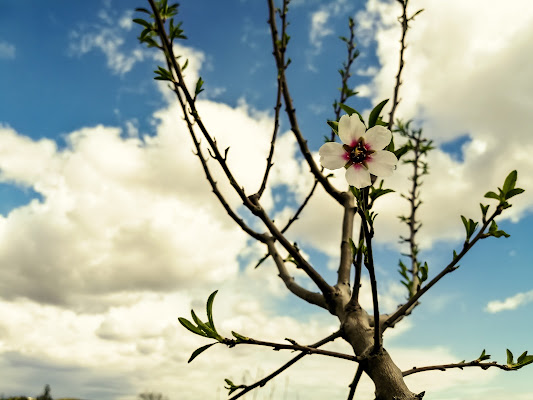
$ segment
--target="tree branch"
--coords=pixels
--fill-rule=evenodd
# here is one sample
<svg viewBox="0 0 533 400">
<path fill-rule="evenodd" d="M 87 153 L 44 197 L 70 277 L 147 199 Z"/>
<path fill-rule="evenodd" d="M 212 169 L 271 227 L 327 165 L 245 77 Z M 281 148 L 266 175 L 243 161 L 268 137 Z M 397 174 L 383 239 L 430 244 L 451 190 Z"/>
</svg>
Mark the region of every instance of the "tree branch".
<svg viewBox="0 0 533 400">
<path fill-rule="evenodd" d="M 298 143 L 301 151 L 315 179 L 319 181 L 326 191 L 329 194 L 338 202 L 342 204 L 341 192 L 334 188 L 328 180 L 322 173 L 314 160 L 305 140 L 300 130 L 288 86 L 285 73 L 285 67 L 280 48 L 280 40 L 278 37 L 278 32 L 275 19 L 275 6 L 273 0 L 267 0 L 269 8 L 269 17 L 268 21 L 270 28 L 273 46 L 273 53 L 276 63 L 282 86 L 282 92 L 286 108 L 286 112 L 293 132 Z"/>
<path fill-rule="evenodd" d="M 381 350 L 381 339 L 379 317 L 379 309 L 377 285 L 373 260 L 372 243 L 372 236 L 368 228 L 368 222 L 364 212 L 359 206 L 358 211 L 361 218 L 361 223 L 365 238 L 367 253 L 364 262 L 369 272 L 371 287 L 373 304 L 374 326 L 374 342 L 373 353 L 376 354 Z M 366 200 L 366 192 L 364 196 Z"/>
<path fill-rule="evenodd" d="M 352 241 L 354 218 L 356 211 L 354 197 L 351 193 L 345 192 L 342 194 L 343 200 L 344 213 L 342 227 L 342 231 L 340 263 L 338 270 L 338 276 L 337 285 L 345 285 L 349 288 L 350 282 L 350 276 L 352 261 L 353 259 L 350 241 L 351 239 Z"/>
<path fill-rule="evenodd" d="M 234 220 L 241 229 L 253 238 L 261 242 L 265 243 L 265 238 L 263 234 L 260 234 L 249 227 L 232 209 L 221 193 L 218 189 L 217 184 L 214 180 L 207 165 L 207 161 L 204 157 L 198 140 L 194 132 L 193 125 L 188 116 L 185 103 L 184 102 L 176 82 L 174 82 L 174 89 L 183 112 L 183 117 L 186 122 L 188 129 L 196 149 L 195 155 L 200 159 L 205 175 L 211 187 L 213 192 L 230 217 Z M 167 65 L 169 62 L 167 59 Z"/>
<path fill-rule="evenodd" d="M 268 347 L 272 347 L 275 351 L 284 350 L 292 350 L 301 351 L 307 354 L 315 354 L 342 359 L 354 362 L 360 362 L 368 358 L 368 355 L 360 356 L 354 356 L 342 353 L 324 350 L 323 350 L 310 346 L 299 345 L 296 341 L 286 338 L 291 344 L 278 343 L 265 341 L 256 340 L 251 338 L 237 339 L 239 340 L 229 339 L 225 338 L 221 343 L 225 344 L 230 347 L 242 344 L 247 344 Z"/>
<path fill-rule="evenodd" d="M 475 361 L 458 363 L 438 365 L 422 367 L 414 367 L 409 370 L 403 371 L 402 374 L 404 377 L 412 374 L 427 371 L 437 370 L 444 371 L 448 369 L 458 368 L 462 370 L 463 368 L 470 367 L 478 367 L 485 370 L 491 367 L 495 367 L 507 371 L 513 371 L 514 369 L 506 365 L 499 364 L 495 362 L 488 362 L 484 363 L 476 360 Z"/>
<path fill-rule="evenodd" d="M 447 274 L 457 269 L 456 265 L 469 250 L 476 244 L 478 240 L 485 237 L 484 232 L 497 215 L 501 214 L 502 210 L 501 205 L 498 205 L 496 209 L 489 219 L 484 222 L 478 233 L 472 241 L 465 241 L 462 251 L 454 257 L 452 261 L 435 277 L 426 285 L 422 288 L 382 324 L 384 330 L 394 325 L 400 317 L 406 313 L 420 297 L 424 294 Z"/>
<path fill-rule="evenodd" d="M 402 27 L 402 33 L 400 42 L 401 44 L 399 59 L 399 65 L 398 72 L 396 76 L 396 83 L 394 89 L 392 104 L 390 113 L 389 114 L 389 118 L 388 129 L 391 130 L 394 123 L 394 115 L 397 107 L 400 101 L 398 98 L 399 90 L 402 83 L 401 80 L 401 76 L 404 66 L 404 55 L 406 47 L 405 40 L 408 28 L 407 8 L 409 0 L 398 0 L 402 6 L 402 16 L 398 19 Z"/>
<path fill-rule="evenodd" d="M 342 37 L 340 38 L 347 44 L 347 57 L 346 62 L 343 62 L 343 69 L 339 71 L 341 78 L 340 98 L 338 102 L 336 100 L 333 104 L 336 120 L 339 121 L 341 109 L 340 105 L 345 103 L 348 98 L 356 94 L 357 93 L 348 88 L 348 82 L 351 76 L 351 68 L 354 61 L 359 55 L 359 52 L 355 48 L 355 26 L 353 18 L 349 17 L 349 23 L 350 35 L 349 39 Z M 335 133 L 332 129 L 331 136 L 331 141 L 335 140 Z"/>
<path fill-rule="evenodd" d="M 285 261 L 284 261 L 275 247 L 275 242 L 273 237 L 270 237 L 266 242 L 270 254 L 271 254 L 279 272 L 279 276 L 285 284 L 288 290 L 303 300 L 304 300 L 311 304 L 314 304 L 327 310 L 328 308 L 324 296 L 320 293 L 315 293 L 305 289 L 296 283 L 293 277 L 289 273 L 285 265 Z"/>
<path fill-rule="evenodd" d="M 347 400 L 353 400 L 356 389 L 357 386 L 359 382 L 363 372 L 363 368 L 361 364 L 359 364 L 356 373 L 352 382 L 349 386 L 350 387 L 350 391 Z"/>
<path fill-rule="evenodd" d="M 305 207 L 312 196 L 317 186 L 318 182 L 316 178 L 309 194 L 306 197 L 303 202 L 293 216 L 286 224 L 282 230 L 280 231 L 282 234 L 286 232 L 291 225 L 299 218 L 299 216 Z M 255 267 L 256 268 L 258 268 L 270 255 L 270 253 L 267 253 L 259 260 Z"/>
<path fill-rule="evenodd" d="M 218 162 L 222 168 L 228 180 L 247 208 L 252 209 L 255 207 L 245 193 L 243 188 L 237 182 L 227 165 L 225 157 L 221 155 L 215 140 L 211 137 L 203 123 L 196 108 L 196 100 L 192 97 L 185 84 L 181 69 L 173 52 L 172 45 L 166 33 L 163 21 L 154 0 L 148 0 L 153 11 L 157 28 L 157 32 L 161 40 L 163 49 L 167 59 L 170 63 L 177 78 L 177 84 L 184 94 L 186 101 L 190 108 L 190 112 L 213 152 L 213 156 Z"/>
<path fill-rule="evenodd" d="M 265 189 L 270 169 L 273 165 L 272 161 L 277 133 L 279 129 L 279 114 L 281 106 L 281 95 L 282 93 L 281 76 L 278 70 L 277 79 L 277 85 L 276 104 L 274 108 L 275 112 L 274 121 L 274 128 L 266 167 L 262 182 L 259 190 L 257 193 L 258 198 L 261 197 Z M 285 70 L 287 66 L 285 63 L 285 52 L 287 44 L 286 29 L 286 25 L 287 1 L 284 1 L 283 8 L 281 12 L 282 26 L 282 30 L 280 48 L 280 55 L 282 60 L 283 70 Z"/>
<path fill-rule="evenodd" d="M 308 353 L 302 352 L 295 357 L 279 368 L 275 371 L 264 378 L 251 385 L 244 388 L 242 392 L 230 398 L 229 400 L 235 400 L 241 397 L 248 392 L 258 387 L 262 387 L 269 381 L 284 371 L 304 357 Z M 317 348 L 341 336 L 341 330 L 335 332 L 327 337 L 314 344 L 310 345 L 309 347 Z"/>
<path fill-rule="evenodd" d="M 333 291 L 333 289 L 324 279 L 302 256 L 296 247 L 288 241 L 282 233 L 278 229 L 273 222 L 268 216 L 255 197 L 251 196 L 250 198 L 255 207 L 251 210 L 253 214 L 259 217 L 274 237 L 287 251 L 294 259 L 298 267 L 302 269 L 314 282 L 324 295 L 327 301 L 330 295 Z"/>
<path fill-rule="evenodd" d="M 353 263 L 355 268 L 355 275 L 352 295 L 349 303 L 352 307 L 356 307 L 358 303 L 359 294 L 361 285 L 362 267 L 363 251 L 363 247 L 358 245 L 363 243 L 362 242 L 364 238 L 364 231 L 361 223 L 358 242 L 357 245 L 357 253 L 353 259 Z"/>
</svg>

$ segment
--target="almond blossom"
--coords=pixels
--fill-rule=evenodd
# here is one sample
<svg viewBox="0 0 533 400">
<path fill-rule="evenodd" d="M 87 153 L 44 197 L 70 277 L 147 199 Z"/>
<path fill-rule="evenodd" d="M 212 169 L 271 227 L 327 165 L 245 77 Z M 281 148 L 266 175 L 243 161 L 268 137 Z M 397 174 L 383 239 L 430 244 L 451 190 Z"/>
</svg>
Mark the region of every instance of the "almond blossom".
<svg viewBox="0 0 533 400">
<path fill-rule="evenodd" d="M 330 142 L 326 143 L 319 148 L 320 162 L 325 168 L 332 170 L 346 168 L 345 176 L 348 184 L 357 188 L 363 188 L 371 185 L 371 174 L 380 177 L 385 177 L 391 175 L 398 161 L 395 155 L 391 152 L 383 150 L 390 142 L 392 138 L 392 132 L 383 126 L 377 125 L 367 130 L 355 112 L 352 116 L 344 115 L 340 118 L 338 126 L 338 133 L 342 143 Z"/>
</svg>

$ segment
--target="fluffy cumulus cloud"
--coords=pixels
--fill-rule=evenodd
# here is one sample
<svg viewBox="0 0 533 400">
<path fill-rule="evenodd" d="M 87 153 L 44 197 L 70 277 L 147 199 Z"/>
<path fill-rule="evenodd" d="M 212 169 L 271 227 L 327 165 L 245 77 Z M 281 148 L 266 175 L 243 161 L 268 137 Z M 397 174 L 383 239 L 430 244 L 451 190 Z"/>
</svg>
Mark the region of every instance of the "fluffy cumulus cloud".
<svg viewBox="0 0 533 400">
<path fill-rule="evenodd" d="M 299 318 L 290 317 L 290 310 L 279 313 L 277 307 L 287 294 L 270 261 L 258 270 L 252 264 L 265 250 L 251 245 L 219 204 L 209 188 L 177 106 L 171 102 L 172 92 L 164 91 L 170 105 L 154 114 L 154 132 L 129 134 L 108 126 L 83 127 L 66 135 L 67 146 L 60 148 L 51 139 L 32 140 L 6 125 L 0 127 L 0 182 L 33 189 L 42 196 L 0 217 L 0 263 L 8 267 L 0 269 L 0 367 L 12 371 L 14 367 L 25 373 L 9 375 L 9 390 L 19 390 L 22 384 L 46 373 L 50 383 L 58 382 L 56 396 L 77 394 L 85 398 L 130 399 L 143 389 L 183 394 L 184 398 L 207 398 L 222 390 L 223 378 L 247 382 L 282 365 L 292 354 L 242 347 L 230 350 L 217 345 L 189 366 L 186 362 L 193 350 L 207 343 L 178 326 L 176 316 L 187 316 L 192 307 L 203 314 L 204 302 L 212 289 L 222 288 L 215 303 L 215 322 L 226 336 L 232 330 L 264 339 L 279 340 L 279 332 L 302 343 L 313 343 L 337 329 L 337 321 L 326 313 Z M 455 199 L 477 199 L 486 191 L 501 183 L 508 169 L 528 170 L 533 143 L 522 134 L 529 128 L 518 117 L 531 99 L 523 69 L 529 43 L 519 38 L 529 29 L 524 11 L 490 48 L 473 33 L 483 32 L 482 22 L 452 30 L 430 7 L 440 8 L 438 2 L 428 2 L 427 22 L 412 30 L 409 58 L 418 59 L 416 52 L 430 52 L 419 62 L 408 63 L 401 112 L 405 115 L 420 113 L 427 119 L 430 133 L 443 142 L 467 131 L 472 140 L 463 146 L 464 158 L 461 162 L 438 150 L 431 157 L 433 178 L 426 179 L 426 206 L 421 216 L 428 218 L 428 241 L 456 237 L 460 231 L 449 215 L 474 212 L 479 201 L 463 202 Z M 268 151 L 273 122 L 270 115 L 250 108 L 243 100 L 235 107 L 207 100 L 197 102 L 203 121 L 223 151 L 229 146 L 228 162 L 240 184 L 251 194 L 258 189 Z M 290 398 L 305 393 L 310 400 L 344 396 L 354 373 L 353 366 L 339 367 L 337 361 L 310 356 L 292 370 L 288 380 L 270 384 L 265 390 L 283 393 L 285 383 Z M 264 204 L 271 212 L 281 189 L 289 189 L 289 202 L 273 216 L 278 221 L 287 220 L 314 184 L 304 163 L 293 156 L 298 148 L 291 134 L 281 131 L 269 189 L 264 194 Z M 300 219 L 291 230 L 291 239 L 320 249 L 335 261 L 339 248 L 341 209 L 319 188 Z M 121 52 L 120 35 L 105 29 L 132 29 L 125 16 L 116 27 L 111 27 L 105 9 L 100 16 L 102 29 L 73 33 L 74 48 L 81 54 L 97 48 L 107 55 L 110 68 L 118 74 L 126 72 L 145 55 Z M 441 383 L 433 374 L 410 378 L 414 389 L 432 386 L 436 396 L 449 392 L 452 385 L 491 380 L 493 372 L 473 371 L 468 375 L 449 373 Z M 402 368 L 460 359 L 444 348 L 403 349 L 392 346 L 390 350 Z M 387 6 L 371 0 L 366 11 L 376 22 L 380 60 L 389 73 L 397 52 L 385 50 L 396 32 L 381 13 Z M 392 195 L 382 200 L 379 221 L 394 221 L 380 226 L 386 241 L 395 241 L 400 229 L 396 223 L 397 205 L 402 200 Z M 204 55 L 192 49 L 179 48 L 189 60 L 187 83 L 194 85 Z M 210 158 L 209 162 L 220 189 L 235 210 L 242 204 L 224 181 L 223 173 Z M 392 310 L 404 294 L 399 284 L 386 284 L 380 304 Z M 379 72 L 369 86 L 374 98 L 387 97 L 391 87 Z M 432 31 L 452 31 L 457 37 L 453 44 L 443 40 L 426 42 Z M 409 171 L 402 167 L 386 184 L 402 190 Z M 525 199 L 516 199 L 515 219 L 531 206 Z M 361 295 L 364 305 L 370 308 L 369 284 L 365 279 Z M 531 178 L 519 173 L 519 186 L 533 190 Z M 372 386 L 367 380 L 358 390 L 363 396 L 372 397 Z M 400 336 L 412 327 L 404 321 L 390 333 Z M 350 352 L 340 340 L 328 346 L 333 350 Z M 342 174 L 331 179 L 340 189 L 347 187 Z M 458 17 L 465 15 L 455 0 L 450 3 Z M 72 386 L 61 384 L 67 367 Z M 317 25 L 328 17 L 318 14 Z M 504 82 L 502 73 L 513 69 Z M 465 60 L 462 53 L 477 56 Z M 248 368 L 243 379 L 242 364 Z M 483 85 L 488 78 L 493 86 Z M 444 89 L 457 88 L 452 94 Z"/>
<path fill-rule="evenodd" d="M 507 310 L 513 310 L 532 302 L 533 302 L 533 289 L 532 291 L 521 293 L 517 293 L 517 294 L 507 298 L 503 301 L 497 300 L 490 301 L 486 306 L 485 310 L 490 313 L 496 313 Z"/>
<path fill-rule="evenodd" d="M 34 140 L 5 125 L 0 128 L 0 179 L 2 183 L 32 189 L 41 196 L 0 216 L 0 263 L 10 266 L 0 271 L 0 309 L 5 317 L 0 325 L 0 364 L 25 372 L 13 375 L 7 390 L 18 391 L 31 379 L 37 386 L 26 389 L 39 393 L 43 376 L 53 385 L 56 396 L 76 394 L 86 398 L 129 399 L 142 390 L 161 390 L 188 394 L 189 398 L 208 397 L 223 384 L 223 378 L 241 379 L 242 365 L 250 365 L 248 373 L 256 376 L 258 368 L 273 370 L 292 355 L 263 350 L 260 366 L 254 349 L 240 349 L 230 352 L 221 346 L 210 356 L 199 357 L 193 370 L 185 363 L 193 350 L 205 344 L 204 340 L 186 332 L 176 321 L 177 316 L 187 316 L 192 307 L 202 313 L 209 289 L 223 288 L 218 296 L 215 315 L 221 331 L 228 335 L 232 329 L 266 339 L 279 340 L 279 331 L 304 343 L 315 342 L 337 329 L 337 322 L 329 315 L 298 320 L 285 315 L 275 316 L 277 299 L 288 295 L 269 261 L 258 271 L 240 257 L 256 261 L 265 250 L 248 244 L 245 234 L 232 222 L 211 192 L 185 126 L 181 124 L 179 107 L 173 104 L 154 113 L 154 134 L 129 134 L 113 127 L 99 126 L 81 128 L 66 135 L 64 149 L 49 139 Z M 273 121 L 268 114 L 251 109 L 244 101 L 235 107 L 204 100 L 197 103 L 203 120 L 223 151 L 228 146 L 228 164 L 249 194 L 258 189 L 269 147 Z M 291 180 L 278 166 L 272 173 L 273 185 L 288 182 L 306 186 L 309 180 L 298 178 L 299 163 L 293 160 L 294 144 L 288 133 L 281 133 L 276 163 L 295 166 Z M 220 169 L 210 160 L 214 176 L 231 206 L 237 210 L 241 202 L 231 191 Z M 196 78 L 201 60 L 190 50 L 189 80 Z M 273 196 L 269 188 L 264 195 L 266 208 L 272 208 Z M 75 372 L 69 385 L 64 384 L 65 369 Z M 305 382 L 305 370 L 301 371 L 295 382 Z M 343 392 L 346 378 L 337 382 Z M 196 373 L 209 367 L 209 373 Z"/>
<path fill-rule="evenodd" d="M 122 16 L 116 16 L 109 5 L 105 5 L 98 13 L 99 22 L 93 25 L 89 26 L 83 24 L 76 30 L 70 31 L 69 44 L 69 53 L 74 56 L 82 56 L 94 50 L 99 50 L 105 55 L 108 68 L 115 74 L 122 75 L 130 71 L 137 62 L 141 61 L 147 57 L 148 53 L 141 49 L 137 48 L 130 51 L 126 50 L 124 45 L 125 41 L 124 35 L 133 27 L 132 17 L 133 13 L 130 11 L 125 12 Z"/>
<path fill-rule="evenodd" d="M 314 55 L 319 54 L 322 48 L 323 39 L 334 34 L 334 30 L 331 27 L 331 19 L 340 15 L 344 15 L 348 10 L 352 9 L 352 5 L 345 0 L 335 0 L 322 5 L 310 15 L 311 22 L 310 20 L 309 40 L 314 48 Z"/>
<path fill-rule="evenodd" d="M 527 116 L 533 104 L 533 82 L 528 66 L 532 63 L 533 46 L 527 38 L 532 36 L 533 10 L 527 1 L 518 1 L 511 7 L 501 4 L 488 8 L 480 1 L 466 3 L 456 0 L 444 2 L 434 1 L 413 1 L 409 3 L 411 14 L 421 8 L 425 9 L 410 25 L 407 40 L 406 62 L 400 92 L 401 101 L 395 117 L 416 119 L 414 126 L 421 126 L 428 137 L 434 140 L 438 148 L 429 155 L 430 175 L 423 179 L 422 196 L 424 203 L 419 210 L 419 218 L 425 222 L 421 232 L 421 244 L 427 248 L 437 240 L 460 240 L 464 231 L 459 216 L 463 214 L 475 219 L 479 217 L 479 201 L 494 204 L 493 200 L 483 199 L 484 193 L 501 185 L 509 171 L 518 170 L 518 186 L 533 191 L 533 179 L 528 172 L 533 168 L 531 128 Z M 364 45 L 375 41 L 381 69 L 372 72 L 370 82 L 356 89 L 368 95 L 374 104 L 391 96 L 398 64 L 400 30 L 397 18 L 401 10 L 397 2 L 368 0 L 365 10 L 357 14 L 358 37 Z M 295 231 L 307 235 L 307 239 L 331 255 L 336 253 L 340 233 L 334 225 L 325 222 L 342 218 L 341 213 L 325 193 L 319 190 Z M 376 202 L 378 239 L 393 244 L 406 230 L 396 217 L 408 211 L 408 204 L 398 193 L 408 191 L 410 165 L 399 165 L 394 175 L 386 180 L 386 186 L 398 191 Z M 512 199 L 513 207 L 502 216 L 516 221 L 533 207 L 532 197 L 520 196 Z M 465 136 L 469 137 L 459 150 L 461 157 L 456 157 L 442 150 L 440 145 Z M 337 177 L 332 181 L 342 190 L 347 185 Z"/>
</svg>

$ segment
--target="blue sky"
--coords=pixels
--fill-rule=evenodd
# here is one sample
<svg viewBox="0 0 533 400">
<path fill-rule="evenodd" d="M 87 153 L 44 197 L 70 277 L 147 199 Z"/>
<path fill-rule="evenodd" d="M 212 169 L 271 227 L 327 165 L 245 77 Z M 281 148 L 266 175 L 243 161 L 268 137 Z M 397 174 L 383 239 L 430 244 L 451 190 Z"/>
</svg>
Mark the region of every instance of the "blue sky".
<svg viewBox="0 0 533 400">
<path fill-rule="evenodd" d="M 54 397 L 77 396 L 87 399 L 126 400 L 145 390 L 163 392 L 171 398 L 224 398 L 223 378 L 247 382 L 278 367 L 292 355 L 251 348 L 224 349 L 216 346 L 189 365 L 185 363 L 192 351 L 206 342 L 187 333 L 177 322 L 177 316 L 187 316 L 191 308 L 201 309 L 210 292 L 219 288 L 214 315 L 222 332 L 237 331 L 259 339 L 279 341 L 288 336 L 302 343 L 313 343 L 337 329 L 336 319 L 288 295 L 272 263 L 252 268 L 265 250 L 249 241 L 232 223 L 207 186 L 171 92 L 151 78 L 161 58 L 138 43 L 133 8 L 148 5 L 122 0 L 71 2 L 3 1 L 0 18 L 0 264 L 0 369 L 0 393 L 37 395 L 48 382 Z M 483 240 L 461 263 L 461 267 L 431 290 L 411 317 L 386 334 L 385 344 L 401 368 L 476 359 L 484 348 L 496 360 L 504 363 L 506 347 L 518 355 L 531 346 L 533 294 L 530 236 L 533 219 L 532 134 L 527 118 L 533 106 L 533 79 L 528 67 L 532 63 L 533 11 L 526 0 L 486 8 L 483 1 L 412 1 L 411 13 L 422 7 L 426 10 L 412 23 L 398 117 L 414 120 L 438 146 L 429 159 L 431 171 L 424 184 L 420 243 L 433 276 L 449 262 L 453 249 L 461 248 L 464 232 L 459 215 L 478 218 L 483 194 L 501 185 L 509 170 L 518 169 L 518 186 L 526 189 L 499 224 L 512 238 Z M 188 38 L 176 48 L 189 62 L 186 80 L 193 86 L 200 74 L 206 83 L 198 105 L 203 118 L 219 142 L 231 147 L 229 163 L 249 193 L 258 187 L 270 141 L 275 93 L 275 75 L 265 2 L 247 0 L 220 2 L 204 0 L 182 2 L 179 15 Z M 391 96 L 398 55 L 398 5 L 391 1 L 293 1 L 290 10 L 289 82 L 302 129 L 314 153 L 321 146 L 339 84 L 338 70 L 346 54 L 338 35 L 347 35 L 347 17 L 355 17 L 360 56 L 355 62 L 351 84 L 359 93 L 349 104 L 366 114 L 373 104 Z M 428 399 L 529 399 L 532 367 L 513 373 L 478 370 L 420 373 L 406 380 L 412 391 L 426 390 Z M 398 191 L 377 203 L 376 263 L 382 305 L 390 311 L 405 298 L 396 272 L 400 248 L 397 237 L 405 231 L 395 216 L 406 212 L 406 202 L 397 194 L 407 189 L 408 168 L 402 166 L 385 184 Z M 342 214 L 320 189 L 289 235 L 328 279 L 335 279 Z M 282 119 L 273 173 L 264 201 L 275 220 L 285 221 L 313 184 L 307 168 L 299 157 L 286 120 Z M 354 370 L 341 362 L 313 357 L 258 393 L 258 400 L 287 389 L 288 398 L 344 398 Z M 362 399 L 373 398 L 371 383 L 364 381 L 358 391 Z M 215 170 L 222 189 L 234 207 L 240 206 Z M 368 283 L 362 292 L 363 306 L 371 306 Z M 329 348 L 349 352 L 341 342 Z M 313 287 L 295 270 L 297 281 Z M 332 181 L 343 189 L 342 175 Z"/>
</svg>

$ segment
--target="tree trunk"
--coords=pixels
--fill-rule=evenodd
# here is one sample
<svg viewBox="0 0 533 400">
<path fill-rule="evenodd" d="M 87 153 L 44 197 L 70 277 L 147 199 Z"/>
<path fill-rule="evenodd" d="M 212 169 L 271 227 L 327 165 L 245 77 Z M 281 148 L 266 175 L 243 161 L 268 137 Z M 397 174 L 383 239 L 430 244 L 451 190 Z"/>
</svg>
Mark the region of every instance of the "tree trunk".
<svg viewBox="0 0 533 400">
<path fill-rule="evenodd" d="M 344 334 L 343 338 L 349 342 L 357 356 L 366 356 L 367 358 L 361 361 L 361 365 L 364 371 L 372 380 L 375 386 L 375 400 L 417 400 L 421 398 L 408 389 L 403 379 L 402 372 L 396 365 L 391 358 L 389 354 L 383 347 L 378 354 L 371 354 L 374 344 L 374 329 L 370 327 L 368 315 L 359 305 L 356 309 L 347 311 L 341 319 Z"/>
</svg>

